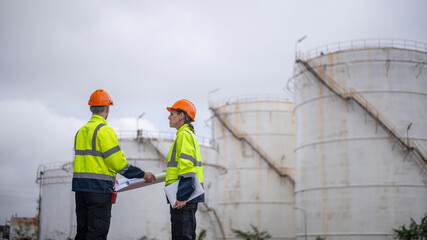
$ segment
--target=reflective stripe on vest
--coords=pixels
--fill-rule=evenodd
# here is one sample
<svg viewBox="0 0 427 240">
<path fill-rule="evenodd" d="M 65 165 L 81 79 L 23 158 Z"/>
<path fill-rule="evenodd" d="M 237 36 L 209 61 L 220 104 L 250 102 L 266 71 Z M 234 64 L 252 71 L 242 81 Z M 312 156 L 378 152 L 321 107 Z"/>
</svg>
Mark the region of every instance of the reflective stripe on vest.
<svg viewBox="0 0 427 240">
<path fill-rule="evenodd" d="M 178 163 L 178 161 L 176 161 L 176 141 L 174 141 L 173 144 L 174 144 L 172 152 L 170 161 L 167 162 L 167 167 L 177 167 Z"/>
<path fill-rule="evenodd" d="M 181 153 L 180 156 L 180 158 L 186 159 L 191 161 L 194 165 L 196 167 L 201 167 L 203 166 L 202 161 L 198 161 L 191 156 L 183 153 Z M 196 152 L 196 148 L 194 139 L 192 134 L 187 130 L 184 130 L 188 133 L 189 133 L 192 139 L 194 148 Z"/>
<path fill-rule="evenodd" d="M 92 179 L 103 180 L 115 182 L 115 177 L 103 174 L 92 173 L 84 172 L 74 172 L 73 174 L 73 178 L 87 178 Z"/>
<path fill-rule="evenodd" d="M 118 144 L 117 146 L 110 149 L 103 153 L 100 153 L 102 152 L 96 150 L 96 140 L 97 134 L 99 130 L 101 127 L 107 125 L 103 123 L 101 123 L 95 128 L 94 133 L 92 139 L 92 149 L 90 150 L 77 150 L 76 148 L 76 144 L 78 132 L 76 134 L 74 143 L 75 155 L 87 155 L 99 157 L 106 158 L 117 152 L 121 150 L 120 146 Z M 127 170 L 128 166 L 126 169 Z"/>
<path fill-rule="evenodd" d="M 202 162 L 200 161 L 198 161 L 191 156 L 183 153 L 181 153 L 180 156 L 180 158 L 184 159 L 189 160 L 195 165 L 193 166 L 200 167 L 202 166 Z"/>
<path fill-rule="evenodd" d="M 194 148 L 195 150 L 196 148 L 193 136 L 192 135 L 188 130 L 184 130 L 188 133 L 189 133 L 192 139 Z"/>
<path fill-rule="evenodd" d="M 196 177 L 196 173 L 192 172 L 188 172 L 188 173 L 178 175 L 178 177 L 181 177 L 186 178 L 191 177 L 195 178 Z"/>
<path fill-rule="evenodd" d="M 126 164 L 122 169 L 117 172 L 122 175 L 127 171 L 130 166 L 130 164 Z"/>
<path fill-rule="evenodd" d="M 178 163 L 178 161 L 176 161 L 176 142 L 172 143 L 174 144 L 170 161 L 167 162 L 167 167 L 177 167 Z M 182 153 L 180 154 L 180 158 L 185 159 L 191 161 L 194 165 L 194 166 L 198 167 L 202 167 L 203 165 L 201 161 L 197 161 L 196 159 L 189 155 Z M 193 144 L 195 148 L 195 145 L 194 141 L 193 139 Z M 191 137 L 191 134 L 190 135 Z"/>
</svg>

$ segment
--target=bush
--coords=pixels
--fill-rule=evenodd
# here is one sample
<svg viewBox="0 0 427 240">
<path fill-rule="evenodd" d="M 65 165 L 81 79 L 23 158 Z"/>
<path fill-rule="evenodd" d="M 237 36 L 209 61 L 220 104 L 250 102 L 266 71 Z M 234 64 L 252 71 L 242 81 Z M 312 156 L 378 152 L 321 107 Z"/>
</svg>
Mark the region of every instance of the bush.
<svg viewBox="0 0 427 240">
<path fill-rule="evenodd" d="M 420 224 L 417 224 L 411 217 L 411 222 L 409 225 L 409 229 L 408 227 L 407 229 L 405 225 L 402 226 L 398 229 L 393 229 L 395 233 L 395 238 L 401 240 L 427 240 L 427 213 L 421 220 Z"/>
<path fill-rule="evenodd" d="M 266 231 L 264 231 L 260 232 L 255 226 L 251 225 L 253 232 L 247 231 L 249 232 L 244 232 L 239 230 L 233 229 L 232 230 L 236 237 L 241 238 L 247 240 L 259 240 L 270 239 L 271 237 L 271 235 Z"/>
<path fill-rule="evenodd" d="M 201 232 L 200 232 L 198 237 L 197 240 L 204 240 L 206 237 L 206 230 L 204 229 L 202 229 Z"/>
</svg>

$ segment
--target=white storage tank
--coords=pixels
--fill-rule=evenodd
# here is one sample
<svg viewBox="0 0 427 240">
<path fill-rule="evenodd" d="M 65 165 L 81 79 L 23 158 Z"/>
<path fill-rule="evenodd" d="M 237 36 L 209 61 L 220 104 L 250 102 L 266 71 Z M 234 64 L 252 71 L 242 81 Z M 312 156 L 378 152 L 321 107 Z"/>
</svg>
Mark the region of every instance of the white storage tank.
<svg viewBox="0 0 427 240">
<path fill-rule="evenodd" d="M 295 235 L 294 212 L 294 184 L 293 180 L 294 170 L 294 148 L 293 103 L 283 96 L 250 96 L 238 97 L 210 103 L 210 108 L 214 115 L 213 120 L 213 139 L 218 148 L 220 163 L 227 168 L 227 173 L 221 176 L 218 180 L 219 185 L 217 199 L 220 210 L 219 214 L 225 234 L 225 239 L 236 239 L 232 229 L 244 231 L 251 231 L 251 225 L 255 226 L 260 231 L 268 231 L 274 239 L 293 239 Z"/>
<path fill-rule="evenodd" d="M 394 229 L 410 222 L 410 217 L 419 222 L 427 211 L 427 173 L 419 162 L 410 152 L 403 149 L 396 138 L 391 138 L 381 126 L 384 122 L 393 134 L 397 134 L 404 143 L 418 148 L 426 157 L 427 141 L 427 46 L 423 43 L 401 40 L 361 40 L 329 45 L 310 52 L 296 65 L 294 78 L 296 137 L 295 151 L 296 165 L 296 184 L 295 195 L 297 207 L 303 211 L 297 213 L 297 239 L 305 239 L 305 231 L 310 239 L 322 236 L 329 240 L 364 239 L 362 240 L 393 239 Z M 346 100 L 339 97 L 336 93 L 356 99 L 368 110 L 374 113 L 373 117 L 353 100 Z M 319 78 L 324 80 L 328 85 L 321 84 Z"/>
<path fill-rule="evenodd" d="M 71 185 L 73 170 L 73 162 L 64 162 L 62 163 L 53 163 L 42 165 L 40 165 L 37 174 L 37 180 L 40 185 L 42 194 L 41 199 L 40 221 L 39 226 L 40 234 L 39 232 L 40 239 L 62 239 L 73 238 L 76 230 L 72 225 L 76 226 L 76 222 L 74 198 L 74 194 L 71 194 Z"/>
<path fill-rule="evenodd" d="M 164 182 L 146 187 L 118 193 L 117 201 L 112 208 L 112 215 L 108 237 L 110 239 L 132 240 L 144 238 L 151 239 L 170 239 L 170 215 L 163 188 Z M 74 238 L 76 231 L 76 223 L 74 194 L 71 190 L 71 183 L 73 171 L 73 162 L 43 165 L 39 168 L 38 178 L 41 183 L 42 200 L 40 230 L 41 239 L 59 239 Z M 133 133 L 119 132 L 119 145 L 124 152 L 128 162 L 145 170 L 160 174 L 166 167 L 165 157 L 175 137 L 174 133 L 169 134 L 141 132 L 136 139 Z M 217 152 L 206 139 L 198 138 L 204 165 L 205 179 L 206 204 L 199 204 L 197 215 L 198 224 L 197 233 L 205 229 L 207 233 L 206 240 L 221 238 L 221 225 L 218 220 L 215 209 L 210 204 L 211 196 L 216 194 L 216 185 L 214 179 L 224 172 L 224 168 L 217 164 Z"/>
</svg>

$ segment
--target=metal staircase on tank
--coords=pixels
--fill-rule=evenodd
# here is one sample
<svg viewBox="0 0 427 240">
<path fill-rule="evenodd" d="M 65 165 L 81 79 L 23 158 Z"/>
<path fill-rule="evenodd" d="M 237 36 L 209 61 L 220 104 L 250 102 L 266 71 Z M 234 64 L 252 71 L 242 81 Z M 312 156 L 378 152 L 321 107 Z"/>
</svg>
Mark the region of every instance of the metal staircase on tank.
<svg viewBox="0 0 427 240">
<path fill-rule="evenodd" d="M 138 140 L 140 141 L 144 141 L 144 140 L 154 147 L 155 150 L 162 161 L 167 162 L 167 150 L 164 150 L 160 143 L 160 135 L 158 138 L 154 138 L 148 131 L 144 131 L 144 136 L 143 137 L 142 130 L 138 130 L 137 137 Z"/>
<path fill-rule="evenodd" d="M 238 140 L 246 142 L 262 159 L 282 177 L 288 177 L 294 186 L 295 184 L 294 178 L 295 180 L 294 174 L 290 168 L 284 168 L 277 165 L 267 153 L 263 151 L 261 147 L 258 145 L 254 139 L 248 135 L 240 132 L 234 127 L 225 120 L 217 110 L 212 107 L 210 107 L 210 109 L 213 113 L 214 115 L 227 130 Z"/>
<path fill-rule="evenodd" d="M 407 152 L 413 156 L 417 161 L 426 175 L 427 173 L 427 166 L 426 151 L 414 140 L 410 140 L 402 136 L 396 129 L 393 124 L 389 121 L 371 104 L 359 93 L 353 88 L 347 89 L 342 88 L 339 84 L 330 77 L 326 77 L 327 79 L 322 78 L 312 66 L 308 63 L 298 58 L 295 63 L 300 64 L 308 71 L 323 85 L 331 91 L 340 98 L 346 101 L 348 100 L 352 100 L 358 104 L 368 115 L 372 117 L 377 124 L 387 133 L 391 140 L 403 150 Z"/>
<path fill-rule="evenodd" d="M 167 155 L 163 153 L 165 152 L 162 148 L 160 144 L 158 139 L 154 140 L 156 139 L 151 138 L 147 138 L 147 142 L 151 144 L 155 149 L 158 154 L 162 159 L 162 160 L 166 162 L 167 160 Z"/>
</svg>

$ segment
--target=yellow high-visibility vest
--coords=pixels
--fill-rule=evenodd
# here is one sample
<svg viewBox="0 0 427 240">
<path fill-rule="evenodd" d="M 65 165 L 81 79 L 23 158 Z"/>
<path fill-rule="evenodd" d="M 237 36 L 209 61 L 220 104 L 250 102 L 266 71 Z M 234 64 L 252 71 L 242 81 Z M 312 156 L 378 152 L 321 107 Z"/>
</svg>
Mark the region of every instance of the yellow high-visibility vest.
<svg viewBox="0 0 427 240">
<path fill-rule="evenodd" d="M 98 115 L 93 115 L 89 122 L 79 129 L 75 137 L 75 149 L 74 168 L 72 188 L 73 191 L 107 193 L 112 192 L 115 183 L 116 173 L 123 174 L 129 167 L 123 153 L 118 144 L 117 136 L 114 130 L 108 126 L 106 120 L 102 117 Z"/>
<path fill-rule="evenodd" d="M 203 165 L 201 159 L 200 150 L 198 142 L 196 137 L 187 124 L 182 125 L 176 133 L 176 138 L 169 151 L 167 164 L 165 184 L 166 185 L 173 183 L 180 179 L 180 177 L 197 177 L 200 183 L 203 183 Z"/>
</svg>

